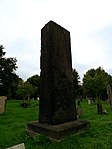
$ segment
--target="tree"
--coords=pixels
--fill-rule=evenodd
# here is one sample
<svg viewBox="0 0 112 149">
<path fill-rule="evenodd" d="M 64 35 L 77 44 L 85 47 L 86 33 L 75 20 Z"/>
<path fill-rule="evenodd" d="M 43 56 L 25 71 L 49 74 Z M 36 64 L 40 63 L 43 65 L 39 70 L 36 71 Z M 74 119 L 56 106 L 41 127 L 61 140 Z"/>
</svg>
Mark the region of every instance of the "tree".
<svg viewBox="0 0 112 149">
<path fill-rule="evenodd" d="M 83 84 L 84 94 L 89 97 L 93 97 L 96 98 L 94 97 L 102 98 L 102 99 L 106 98 L 107 94 L 107 89 L 108 81 L 110 76 L 102 69 L 104 68 L 98 67 L 100 68 L 95 69 L 97 70 L 93 69 L 88 70 L 84 76 L 83 80 Z"/>
<path fill-rule="evenodd" d="M 34 90 L 32 85 L 28 82 L 26 82 L 24 83 L 18 87 L 17 91 L 16 92 L 17 95 L 19 99 L 23 99 L 24 101 L 30 99 L 31 94 L 33 94 Z"/>
<path fill-rule="evenodd" d="M 12 96 L 12 91 L 14 94 L 14 90 L 15 90 L 17 86 L 18 80 L 19 77 L 17 76 L 15 72 L 17 68 L 16 62 L 17 62 L 16 58 L 8 58 L 4 57 L 6 53 L 2 50 L 4 50 L 4 48 L 1 44 L 0 47 L 0 96 L 4 96 L 2 95 L 10 97 Z"/>
<path fill-rule="evenodd" d="M 72 75 L 73 85 L 74 91 L 73 89 L 74 94 L 74 98 L 77 98 L 75 97 L 80 96 L 80 87 L 79 83 L 80 81 L 79 80 L 80 78 L 77 71 L 74 69 L 72 69 Z"/>
<path fill-rule="evenodd" d="M 34 96 L 33 94 L 34 98 L 35 98 L 39 97 L 40 89 L 40 76 L 38 75 L 33 75 L 33 76 L 28 78 L 27 81 L 28 82 L 33 86 L 34 90 Z"/>
</svg>

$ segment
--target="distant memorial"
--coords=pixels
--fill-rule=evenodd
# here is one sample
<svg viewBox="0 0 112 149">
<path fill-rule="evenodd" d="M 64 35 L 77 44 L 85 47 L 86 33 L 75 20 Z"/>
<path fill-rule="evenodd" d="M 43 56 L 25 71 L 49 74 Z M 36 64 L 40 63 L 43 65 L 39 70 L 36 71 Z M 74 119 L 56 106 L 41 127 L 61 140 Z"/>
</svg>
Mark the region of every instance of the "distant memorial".
<svg viewBox="0 0 112 149">
<path fill-rule="evenodd" d="M 110 85 L 107 85 L 107 89 L 108 101 L 110 105 L 110 106 L 112 110 L 112 91 Z"/>
<path fill-rule="evenodd" d="M 36 121 L 31 123 L 28 123 L 27 128 L 28 131 L 35 134 L 36 133 L 40 133 L 54 139 L 60 139 L 64 137 L 70 133 L 71 132 L 77 132 L 83 130 L 89 126 L 89 122 L 81 120 L 77 120 L 77 115 L 75 102 L 73 94 L 73 90 L 72 71 L 71 48 L 70 37 L 70 32 L 65 29 L 59 25 L 52 21 L 50 21 L 42 28 L 41 33 L 41 62 L 40 60 L 41 66 L 41 81 L 40 90 L 39 111 L 39 122 Z"/>
<path fill-rule="evenodd" d="M 5 96 L 0 96 L 0 113 L 4 113 L 6 104 L 7 97 Z"/>
</svg>

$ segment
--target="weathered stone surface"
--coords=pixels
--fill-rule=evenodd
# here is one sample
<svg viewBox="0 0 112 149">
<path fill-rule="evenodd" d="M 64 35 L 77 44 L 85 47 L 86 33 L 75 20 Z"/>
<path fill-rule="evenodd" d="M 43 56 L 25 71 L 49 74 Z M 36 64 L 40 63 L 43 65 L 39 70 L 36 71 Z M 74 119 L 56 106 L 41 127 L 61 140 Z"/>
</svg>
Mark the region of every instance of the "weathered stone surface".
<svg viewBox="0 0 112 149">
<path fill-rule="evenodd" d="M 87 129 L 90 124 L 88 121 L 82 120 L 74 120 L 76 121 L 71 121 L 63 123 L 56 125 L 51 125 L 43 123 L 39 123 L 38 121 L 33 121 L 35 122 L 30 123 L 27 125 L 28 129 L 27 130 L 34 135 L 38 134 L 39 133 L 45 135 L 50 138 L 54 140 L 60 140 L 67 136 L 67 135 L 71 135 L 69 134 L 80 132 L 86 129 Z"/>
<path fill-rule="evenodd" d="M 7 97 L 5 96 L 0 96 L 0 113 L 4 113 L 6 104 Z"/>
<path fill-rule="evenodd" d="M 25 149 L 25 147 L 24 143 L 22 143 L 8 148 L 6 149 Z"/>
<path fill-rule="evenodd" d="M 52 21 L 50 21 L 44 27 L 41 31 L 41 81 L 40 90 L 39 111 L 39 122 L 35 121 L 27 124 L 27 131 L 31 133 L 32 134 L 42 134 L 47 136 L 53 139 L 59 140 L 71 133 L 77 132 L 81 131 L 85 129 L 89 126 L 89 122 L 84 120 L 77 120 L 77 117 L 75 101 L 73 96 L 73 92 L 72 71 L 71 51 L 70 42 L 70 33 L 65 29 Z"/>
<path fill-rule="evenodd" d="M 52 21 L 48 22 L 41 31 L 41 85 L 39 112 L 40 113 L 39 118 L 39 122 L 43 123 L 52 124 L 57 124 L 77 119 L 76 115 L 76 111 L 75 102 L 73 97 L 73 93 L 72 72 L 72 68 L 71 53 L 70 36 L 70 32 L 65 29 Z"/>
</svg>

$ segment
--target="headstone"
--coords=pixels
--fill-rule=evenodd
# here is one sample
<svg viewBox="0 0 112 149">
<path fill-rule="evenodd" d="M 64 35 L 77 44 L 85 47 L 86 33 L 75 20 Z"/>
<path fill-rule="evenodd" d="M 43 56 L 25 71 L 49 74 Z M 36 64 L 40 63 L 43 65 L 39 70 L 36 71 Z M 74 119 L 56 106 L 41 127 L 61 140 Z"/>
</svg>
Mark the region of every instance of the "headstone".
<svg viewBox="0 0 112 149">
<path fill-rule="evenodd" d="M 112 107 L 112 91 L 110 85 L 107 85 L 107 91 L 108 99 L 111 109 Z"/>
<path fill-rule="evenodd" d="M 6 96 L 0 96 L 0 113 L 4 113 L 5 109 L 6 102 L 7 98 Z"/>
<path fill-rule="evenodd" d="M 82 114 L 83 113 L 81 104 L 81 100 L 78 100 L 77 103 L 77 109 L 76 107 L 77 113 L 77 119 L 79 119 Z"/>
<path fill-rule="evenodd" d="M 25 147 L 24 143 L 22 143 L 8 148 L 6 149 L 25 149 Z"/>
<path fill-rule="evenodd" d="M 73 91 L 72 70 L 71 49 L 70 36 L 70 32 L 65 29 L 59 25 L 52 21 L 50 21 L 42 28 L 41 33 L 41 74 L 40 78 L 41 78 L 40 90 L 39 111 L 39 122 L 36 121 L 31 123 L 28 123 L 27 127 L 27 131 L 28 131 L 33 134 L 38 133 L 40 133 L 48 136 L 51 138 L 59 139 L 64 136 L 71 132 L 75 132 L 80 131 L 88 127 L 89 123 L 90 122 L 77 120 L 77 115 L 75 101 L 73 95 Z"/>
<path fill-rule="evenodd" d="M 79 106 L 77 108 L 77 119 L 79 119 L 83 112 L 82 113 L 82 108 L 83 107 Z"/>
<path fill-rule="evenodd" d="M 88 100 L 88 104 L 91 104 L 91 100 L 89 98 Z"/>
<path fill-rule="evenodd" d="M 103 113 L 102 104 L 101 103 L 97 103 L 97 108 L 98 114 L 102 114 Z"/>
</svg>

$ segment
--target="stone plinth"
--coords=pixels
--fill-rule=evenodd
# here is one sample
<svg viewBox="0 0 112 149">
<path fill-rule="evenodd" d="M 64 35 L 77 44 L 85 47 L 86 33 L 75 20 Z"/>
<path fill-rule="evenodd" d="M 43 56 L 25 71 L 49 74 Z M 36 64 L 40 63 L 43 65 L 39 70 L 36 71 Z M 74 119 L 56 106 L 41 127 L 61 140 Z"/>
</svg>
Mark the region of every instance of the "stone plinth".
<svg viewBox="0 0 112 149">
<path fill-rule="evenodd" d="M 38 121 L 35 121 L 31 123 L 28 123 L 27 128 L 27 129 L 30 133 L 34 135 L 38 134 L 42 134 L 54 140 L 60 140 L 67 136 L 68 135 L 75 133 L 80 132 L 86 129 L 91 124 L 87 121 L 83 120 L 74 120 L 76 121 L 72 121 L 63 123 L 56 125 L 51 125 L 43 123 L 39 123 Z"/>
</svg>

